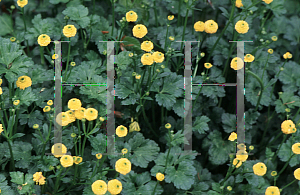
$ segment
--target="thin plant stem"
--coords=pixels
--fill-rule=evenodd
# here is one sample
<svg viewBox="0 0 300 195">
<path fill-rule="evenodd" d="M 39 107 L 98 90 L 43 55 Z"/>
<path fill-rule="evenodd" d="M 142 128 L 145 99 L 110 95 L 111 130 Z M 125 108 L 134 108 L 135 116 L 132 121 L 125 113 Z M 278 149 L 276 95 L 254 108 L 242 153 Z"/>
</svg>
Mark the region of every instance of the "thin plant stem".
<svg viewBox="0 0 300 195">
<path fill-rule="evenodd" d="M 294 183 L 294 182 L 298 180 L 296 179 L 293 180 L 293 181 L 282 188 L 280 189 L 282 190 L 287 187 Z"/>
<path fill-rule="evenodd" d="M 111 0 L 112 4 L 112 16 L 113 14 L 112 23 L 112 27 L 111 36 L 113 36 L 114 29 L 115 23 L 115 13 L 114 8 L 115 4 L 114 6 L 114 0 Z"/>
<path fill-rule="evenodd" d="M 158 22 L 157 15 L 157 11 L 156 7 L 157 9 L 156 5 L 156 1 L 154 1 L 154 9 L 155 19 L 156 27 L 158 27 Z"/>
<path fill-rule="evenodd" d="M 261 92 L 259 96 L 255 110 L 255 113 L 257 111 L 258 107 L 259 106 L 263 91 L 264 91 L 264 87 L 262 81 L 257 75 L 252 72 L 248 70 L 245 72 L 251 75 L 256 78 L 259 82 L 261 86 Z"/>
<path fill-rule="evenodd" d="M 24 8 L 23 6 L 21 10 L 22 14 L 22 17 L 24 25 L 25 30 L 24 35 L 25 36 L 27 32 L 27 29 L 25 19 L 24 12 Z M 27 52 L 28 56 L 30 56 L 29 49 L 28 41 L 26 38 L 25 42 L 26 40 Z"/>
<path fill-rule="evenodd" d="M 65 79 L 67 74 L 68 69 L 69 61 L 71 46 L 70 37 L 69 38 L 69 45 L 68 52 L 67 61 L 66 68 L 64 76 Z M 65 82 L 67 81 L 66 79 Z"/>
<path fill-rule="evenodd" d="M 180 25 L 180 16 L 181 18 L 180 13 L 182 0 L 179 0 L 179 5 L 178 10 L 177 14 L 178 12 L 177 25 L 177 29 Z"/>
<path fill-rule="evenodd" d="M 7 138 L 10 153 L 11 158 L 10 163 L 10 170 L 15 171 L 14 156 L 13 157 L 12 144 L 13 146 L 12 139 L 11 141 L 9 137 L 8 140 Z"/>
<path fill-rule="evenodd" d="M 45 64 L 44 53 L 44 49 L 41 45 L 40 47 L 40 51 L 41 63 L 43 66 Z"/>
</svg>

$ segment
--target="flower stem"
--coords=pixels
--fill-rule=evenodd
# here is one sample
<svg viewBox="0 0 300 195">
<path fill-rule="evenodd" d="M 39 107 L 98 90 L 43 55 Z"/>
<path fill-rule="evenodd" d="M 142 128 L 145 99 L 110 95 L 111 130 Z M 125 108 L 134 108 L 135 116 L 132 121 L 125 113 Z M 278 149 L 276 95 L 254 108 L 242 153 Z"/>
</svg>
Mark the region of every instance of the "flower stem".
<svg viewBox="0 0 300 195">
<path fill-rule="evenodd" d="M 115 4 L 114 6 L 114 0 L 111 0 L 112 4 L 112 16 L 113 14 L 112 23 L 112 27 L 111 36 L 113 36 L 115 21 L 115 13 L 114 8 Z"/>
<path fill-rule="evenodd" d="M 12 148 L 12 144 L 13 144 L 11 140 L 10 139 L 9 137 L 8 139 L 7 139 L 10 152 L 11 159 L 10 162 L 10 170 L 15 171 L 14 158 Z"/>
<path fill-rule="evenodd" d="M 43 66 L 45 64 L 44 55 L 44 49 L 41 45 L 40 47 L 40 51 L 41 63 Z"/>
<path fill-rule="evenodd" d="M 22 14 L 22 17 L 24 25 L 25 30 L 24 35 L 25 37 L 27 30 L 25 19 L 24 12 L 24 8 L 23 6 L 21 10 Z M 27 48 L 27 55 L 30 56 L 29 49 L 28 41 L 29 40 L 25 39 Z"/>
<path fill-rule="evenodd" d="M 282 190 L 292 184 L 296 181 L 298 180 L 296 179 L 293 180 L 293 181 L 282 188 L 280 189 Z"/>
<path fill-rule="evenodd" d="M 157 15 L 157 11 L 156 7 L 157 9 L 156 5 L 156 1 L 154 1 L 154 9 L 155 19 L 156 27 L 158 27 L 158 22 Z"/>
<path fill-rule="evenodd" d="M 79 119 L 77 119 L 78 135 L 79 137 L 80 135 L 79 140 L 79 151 L 78 151 L 80 155 L 81 153 L 81 133 L 80 128 Z"/>
<path fill-rule="evenodd" d="M 64 76 L 65 79 L 67 74 L 68 69 L 69 61 L 71 46 L 70 37 L 69 38 L 69 45 L 68 52 L 67 61 L 66 68 Z M 65 82 L 67 81 L 66 79 Z"/>
<path fill-rule="evenodd" d="M 257 75 L 252 72 L 248 70 L 245 72 L 251 75 L 256 78 L 259 82 L 261 86 L 261 92 L 259 96 L 255 110 L 255 113 L 257 111 L 258 107 L 259 106 L 263 91 L 264 91 L 264 87 L 262 81 Z"/>
<path fill-rule="evenodd" d="M 87 134 L 85 130 L 85 122 L 82 123 L 84 133 L 85 135 L 82 147 L 81 152 L 81 156 L 83 157 L 84 152 L 84 148 L 87 137 Z"/>
<path fill-rule="evenodd" d="M 168 35 L 168 30 L 170 25 L 169 24 L 168 22 L 167 27 L 166 36 L 165 41 L 164 50 L 166 50 L 167 43 Z"/>
<path fill-rule="evenodd" d="M 170 131 L 170 129 L 168 129 L 169 136 L 170 138 L 169 143 L 169 147 L 166 159 L 165 168 L 163 172 L 164 174 L 165 172 L 167 167 L 169 154 L 172 147 L 171 143 L 172 141 L 172 137 Z M 152 195 L 156 194 L 155 193 L 155 191 L 159 181 L 157 179 L 157 182 L 153 191 Z"/>
<path fill-rule="evenodd" d="M 179 0 L 179 5 L 178 10 L 177 14 L 178 13 L 177 25 L 177 29 L 180 25 L 180 16 L 181 18 L 180 13 L 182 0 Z"/>
<path fill-rule="evenodd" d="M 231 22 L 232 22 L 235 8 L 235 4 L 233 4 L 232 7 L 230 17 L 226 25 L 219 36 L 217 40 L 213 46 L 206 61 L 209 62 L 211 56 L 217 44 L 224 33 L 228 27 Z"/>
</svg>

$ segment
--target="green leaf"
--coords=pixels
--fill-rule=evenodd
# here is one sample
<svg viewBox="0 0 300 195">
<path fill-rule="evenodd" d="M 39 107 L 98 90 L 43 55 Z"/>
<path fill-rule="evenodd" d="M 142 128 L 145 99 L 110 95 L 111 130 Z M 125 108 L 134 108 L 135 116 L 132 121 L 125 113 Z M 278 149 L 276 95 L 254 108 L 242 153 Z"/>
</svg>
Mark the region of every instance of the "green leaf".
<svg viewBox="0 0 300 195">
<path fill-rule="evenodd" d="M 30 114 L 20 114 L 19 117 L 19 121 L 21 125 L 27 124 L 28 122 L 28 126 L 32 128 L 34 124 L 39 124 L 39 126 L 42 126 L 43 115 L 40 110 L 36 110 Z"/>
<path fill-rule="evenodd" d="M 176 103 L 176 98 L 181 96 L 183 91 L 182 90 L 184 87 L 183 77 L 180 75 L 175 74 L 177 73 L 171 73 L 169 76 L 164 79 L 164 84 L 162 90 L 157 94 L 156 95 L 156 100 L 160 106 L 163 106 L 170 110 L 172 106 Z"/>
<path fill-rule="evenodd" d="M 40 35 L 43 34 L 47 34 L 49 37 L 50 35 L 51 40 L 60 40 L 62 32 L 60 25 L 56 25 L 61 23 L 55 18 L 51 18 L 49 17 L 43 20 L 41 14 L 36 14 L 32 20 L 33 27 L 32 28 L 28 28 L 25 37 L 26 41 L 27 39 L 31 45 L 36 43 L 37 45 L 37 40 Z"/>
<path fill-rule="evenodd" d="M 195 122 L 194 122 L 192 130 L 195 131 L 196 131 L 200 134 L 204 134 L 205 132 L 209 130 L 208 124 L 207 123 L 211 120 L 206 116 L 200 116 L 202 117 L 197 116 Z"/>
<path fill-rule="evenodd" d="M 300 84 L 300 79 L 298 75 L 300 74 L 300 68 L 299 64 L 293 61 L 289 61 L 285 64 L 284 68 L 284 72 L 283 70 L 279 75 L 279 80 L 284 84 L 282 88 L 284 92 L 296 92 L 299 90 Z"/>
<path fill-rule="evenodd" d="M 32 65 L 30 69 L 29 67 L 28 75 L 31 79 L 32 81 L 32 85 L 39 84 L 37 83 L 42 83 L 46 81 L 49 81 L 53 79 L 53 70 L 49 69 L 50 70 L 45 70 L 45 68 L 41 65 L 34 65 L 34 69 Z"/>
<path fill-rule="evenodd" d="M 0 174 L 0 183 L 1 195 L 14 195 L 16 194 L 14 190 L 10 189 L 12 188 L 7 184 L 8 182 L 6 180 L 6 176 L 2 174 Z"/>
<path fill-rule="evenodd" d="M 224 141 L 222 138 L 221 132 L 215 130 L 209 134 L 207 139 L 204 140 L 203 144 L 209 146 L 209 152 L 208 150 L 209 155 L 209 159 L 213 165 L 220 165 L 226 163 L 229 159 L 229 154 L 232 153 L 233 153 L 234 148 L 235 148 L 233 143 L 226 140 Z"/>
<path fill-rule="evenodd" d="M 17 161 L 21 161 L 16 163 L 16 167 L 23 168 L 28 168 L 30 164 L 31 160 L 31 151 L 33 148 L 31 144 L 27 142 L 18 141 L 14 141 L 13 145 L 12 146 L 14 158 Z M 11 155 L 9 154 L 8 154 L 9 156 Z M 22 161 L 19 160 L 23 159 L 22 160 Z"/>
<path fill-rule="evenodd" d="M 230 133 L 236 130 L 236 125 L 237 119 L 235 114 L 223 113 L 222 116 L 222 123 L 223 128 L 226 133 Z"/>
<path fill-rule="evenodd" d="M 221 183 L 212 183 L 212 188 L 213 190 L 218 192 L 221 193 L 220 184 Z"/>
<path fill-rule="evenodd" d="M 273 1 L 272 3 L 266 5 L 267 8 L 271 9 L 276 18 L 281 16 L 281 15 L 286 13 L 287 12 L 284 5 L 285 4 L 284 0 L 275 0 L 277 1 Z"/>
<path fill-rule="evenodd" d="M 5 69 L 3 66 L 0 66 L 0 74 L 4 73 L 8 70 L 6 68 L 8 67 L 10 63 L 11 63 L 17 58 L 22 55 L 22 50 L 21 52 L 20 47 L 17 43 L 13 43 L 8 39 L 7 39 L 0 37 L 0 63 L 2 63 L 7 66 L 6 67 Z M 12 82 L 14 81 L 10 81 L 8 82 Z"/>
<path fill-rule="evenodd" d="M 143 135 L 141 133 L 137 132 L 136 133 L 130 140 L 129 138 L 128 142 L 124 144 L 125 148 L 131 147 L 131 151 L 134 151 L 132 155 L 128 158 L 131 162 L 133 164 L 136 166 L 141 166 L 139 167 L 145 168 L 147 167 L 149 162 L 153 161 L 157 156 L 159 152 L 160 148 L 159 149 L 157 142 L 156 144 L 153 140 L 147 139 L 145 139 Z"/>
<path fill-rule="evenodd" d="M 181 144 L 189 144 L 188 140 L 185 137 L 185 135 L 183 131 L 181 130 L 180 130 L 173 135 L 171 145 L 174 146 L 181 146 Z M 166 136 L 166 140 L 170 140 L 169 134 L 167 132 Z M 169 144 L 168 145 L 169 147 Z"/>
<path fill-rule="evenodd" d="M 13 139 L 18 138 L 24 136 L 26 134 L 21 133 L 17 133 L 15 134 L 10 138 Z"/>
<path fill-rule="evenodd" d="M 122 71 L 126 70 L 128 65 L 131 63 L 132 63 L 132 59 L 128 56 L 130 52 L 128 51 L 123 51 L 121 52 L 117 55 L 115 57 L 115 62 L 120 69 Z"/>
<path fill-rule="evenodd" d="M 2 25 L 1 24 L 0 32 L 0 36 L 5 36 L 7 34 L 11 34 L 13 31 L 13 23 L 12 19 L 9 15 L 5 14 L 4 13 L 1 17 L 0 15 L 0 21 Z"/>
<path fill-rule="evenodd" d="M 28 106 L 33 102 L 38 100 L 34 93 L 33 94 L 32 89 L 33 88 L 29 87 L 23 90 L 21 89 L 17 89 L 16 92 L 16 96 L 19 97 L 20 101 L 20 103 L 21 101 L 23 105 L 24 104 Z"/>
<path fill-rule="evenodd" d="M 219 9 L 223 12 L 222 15 L 223 15 L 228 19 L 229 19 L 229 15 L 228 11 L 224 8 L 223 7 L 219 7 Z"/>
<path fill-rule="evenodd" d="M 79 93 L 83 95 L 87 95 L 89 99 L 96 99 L 104 104 L 106 104 L 107 96 L 106 86 L 104 85 L 94 85 L 88 86 L 90 85 L 83 85 L 85 86 L 81 86 L 80 89 Z M 95 75 L 91 81 L 94 83 L 103 84 L 107 83 L 106 82 L 106 81 L 103 77 L 96 75 Z"/>
<path fill-rule="evenodd" d="M 50 3 L 54 4 L 65 3 L 69 2 L 69 0 L 49 0 Z"/>
<path fill-rule="evenodd" d="M 266 153 L 265 151 L 266 157 L 266 158 L 270 158 L 269 159 L 273 157 L 275 153 L 276 152 L 272 152 L 272 150 L 270 148 L 266 147 Z"/>
<path fill-rule="evenodd" d="M 98 134 L 96 135 L 98 136 L 93 137 L 95 136 L 90 136 L 89 140 L 91 144 L 92 148 L 92 153 L 90 154 L 95 155 L 98 153 L 105 153 L 106 151 L 106 135 L 104 135 L 100 133 Z"/>
<path fill-rule="evenodd" d="M 115 95 L 119 97 L 117 98 L 123 99 L 127 98 L 129 95 L 134 93 L 134 90 L 129 86 L 131 86 L 131 82 L 129 78 L 127 77 L 123 78 L 121 78 L 121 82 L 117 84 L 115 84 Z"/>
<path fill-rule="evenodd" d="M 62 13 L 65 15 L 70 17 L 70 19 L 76 21 L 82 28 L 86 28 L 90 23 L 90 19 L 91 18 L 87 17 L 88 13 L 88 8 L 82 5 L 79 5 L 75 7 L 67 7 Z"/>
<path fill-rule="evenodd" d="M 21 185 L 22 184 L 24 184 L 24 173 L 19 171 L 15 172 L 10 172 L 11 182 Z"/>
</svg>

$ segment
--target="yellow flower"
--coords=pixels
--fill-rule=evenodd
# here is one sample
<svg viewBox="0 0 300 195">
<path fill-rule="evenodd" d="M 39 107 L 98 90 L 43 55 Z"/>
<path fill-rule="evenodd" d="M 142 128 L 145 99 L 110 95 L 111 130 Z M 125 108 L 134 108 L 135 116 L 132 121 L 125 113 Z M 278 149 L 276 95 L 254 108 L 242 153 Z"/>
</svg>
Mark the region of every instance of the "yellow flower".
<svg viewBox="0 0 300 195">
<path fill-rule="evenodd" d="M 69 120 L 70 122 L 68 115 L 64 112 L 62 112 L 58 114 L 56 118 L 56 122 L 61 126 L 66 126 L 70 123 Z"/>
<path fill-rule="evenodd" d="M 230 191 L 232 190 L 232 187 L 231 186 L 227 186 L 227 190 Z"/>
<path fill-rule="evenodd" d="M 168 122 L 165 126 L 165 128 L 170 129 L 171 128 L 171 124 L 169 123 Z"/>
<path fill-rule="evenodd" d="M 13 42 L 17 39 L 15 37 L 11 37 L 10 40 L 12 42 Z"/>
<path fill-rule="evenodd" d="M 13 104 L 17 106 L 20 102 L 20 100 L 14 100 Z"/>
<path fill-rule="evenodd" d="M 267 168 L 265 164 L 260 162 L 258 164 L 257 162 L 254 166 L 253 164 L 253 170 L 255 175 L 262 176 L 266 174 Z"/>
<path fill-rule="evenodd" d="M 22 8 L 26 5 L 28 4 L 28 0 L 18 0 L 17 2 L 18 6 L 22 7 Z"/>
<path fill-rule="evenodd" d="M 150 52 L 154 47 L 152 42 L 150 41 L 144 41 L 141 45 L 141 49 L 145 51 Z"/>
<path fill-rule="evenodd" d="M 86 116 L 84 114 L 86 109 L 81 107 L 79 109 L 75 110 L 75 115 L 76 119 L 79 119 L 80 120 L 84 118 Z"/>
<path fill-rule="evenodd" d="M 34 129 L 38 129 L 39 127 L 39 125 L 38 124 L 34 124 L 33 127 Z"/>
<path fill-rule="evenodd" d="M 271 174 L 271 176 L 276 176 L 277 174 L 277 172 L 276 171 L 272 171 Z"/>
<path fill-rule="evenodd" d="M 1 86 L 0 89 L 0 95 L 4 94 L 3 93 Z"/>
<path fill-rule="evenodd" d="M 246 151 L 246 145 L 243 143 L 241 143 L 237 145 L 237 147 L 239 150 L 243 150 Z"/>
<path fill-rule="evenodd" d="M 53 106 L 53 101 L 51 100 L 50 99 L 47 103 L 47 105 L 51 106 L 52 104 Z"/>
<path fill-rule="evenodd" d="M 249 150 L 253 150 L 254 148 L 254 146 L 252 144 L 250 147 L 249 145 Z"/>
<path fill-rule="evenodd" d="M 210 69 L 213 65 L 210 63 L 206 63 L 204 64 L 205 68 Z"/>
<path fill-rule="evenodd" d="M 129 132 L 138 131 L 140 131 L 140 127 L 138 122 L 136 121 L 132 122 L 129 126 Z"/>
<path fill-rule="evenodd" d="M 20 76 L 16 82 L 16 86 L 23 90 L 26 88 L 31 86 L 32 85 L 32 81 L 30 77 L 26 76 Z"/>
<path fill-rule="evenodd" d="M 247 33 L 249 29 L 249 26 L 247 22 L 242 20 L 239 20 L 235 25 L 235 29 L 238 33 L 243 34 Z"/>
<path fill-rule="evenodd" d="M 298 154 L 300 154 L 300 143 L 296 143 L 292 145 L 292 149 L 293 153 Z"/>
<path fill-rule="evenodd" d="M 141 77 L 141 75 L 136 75 L 135 78 L 139 80 Z"/>
<path fill-rule="evenodd" d="M 38 185 L 44 185 L 45 183 L 45 179 L 46 179 L 42 174 L 42 172 L 35 172 L 37 173 L 33 174 L 33 181 L 37 182 L 36 183 L 36 185 L 40 184 Z"/>
<path fill-rule="evenodd" d="M 235 168 L 238 168 L 242 165 L 242 161 L 237 159 L 236 157 L 233 161 L 233 165 L 237 167 Z"/>
<path fill-rule="evenodd" d="M 237 134 L 234 132 L 232 132 L 229 137 L 228 140 L 233 141 L 237 139 Z"/>
<path fill-rule="evenodd" d="M 142 55 L 141 60 L 142 64 L 145 65 L 152 65 L 154 61 L 153 56 L 152 57 L 151 53 L 146 53 Z"/>
<path fill-rule="evenodd" d="M 205 22 L 199 21 L 195 23 L 194 26 L 195 31 L 199 32 L 203 32 L 205 30 L 204 23 Z"/>
<path fill-rule="evenodd" d="M 100 117 L 99 119 L 102 123 L 105 119 L 103 117 Z"/>
<path fill-rule="evenodd" d="M 126 127 L 122 125 L 121 125 L 117 127 L 116 130 L 116 134 L 120 137 L 125 137 L 127 135 L 128 131 Z"/>
<path fill-rule="evenodd" d="M 143 38 L 148 32 L 146 26 L 145 26 L 141 24 L 138 24 L 134 26 L 132 30 L 133 34 L 133 36 L 137 37 L 138 38 Z"/>
<path fill-rule="evenodd" d="M 268 53 L 271 54 L 273 54 L 273 49 L 268 49 Z"/>
<path fill-rule="evenodd" d="M 73 156 L 73 159 L 74 163 L 77 164 L 81 163 L 82 161 L 82 157 L 79 156 L 75 156 L 75 160 Z"/>
<path fill-rule="evenodd" d="M 95 181 L 92 185 L 92 192 L 93 190 L 94 194 L 101 195 L 105 194 L 107 191 L 107 183 L 106 185 L 105 181 L 101 180 L 99 180 Z"/>
<path fill-rule="evenodd" d="M 82 103 L 81 102 L 80 100 L 76 98 L 73 98 L 69 100 L 68 103 L 68 108 L 72 110 L 79 110 L 77 109 L 81 108 Z"/>
<path fill-rule="evenodd" d="M 51 41 L 50 37 L 46 34 L 41 34 L 38 38 L 38 44 L 41 46 L 45 46 L 49 45 Z"/>
<path fill-rule="evenodd" d="M 1 78 L 0 81 L 0 85 L 2 85 L 3 80 Z"/>
<path fill-rule="evenodd" d="M 164 174 L 163 174 L 159 172 L 159 173 L 156 174 L 156 177 L 158 181 L 163 181 L 164 179 Z"/>
<path fill-rule="evenodd" d="M 101 180 L 96 180 L 91 186 L 92 188 L 92 192 L 93 190 L 94 194 L 100 195 L 104 195 L 107 191 L 107 185 L 105 181 Z"/>
<path fill-rule="evenodd" d="M 272 41 L 277 41 L 278 37 L 277 39 L 277 36 L 272 36 L 271 40 L 272 38 Z"/>
<path fill-rule="evenodd" d="M 101 153 L 97 153 L 96 156 L 97 159 L 101 159 L 102 158 L 102 154 Z"/>
<path fill-rule="evenodd" d="M 242 150 L 238 150 L 236 156 L 237 159 L 243 161 L 241 162 L 245 162 L 246 161 L 248 157 L 248 153 L 246 151 Z"/>
<path fill-rule="evenodd" d="M 235 4 L 237 8 L 238 7 L 239 8 L 243 6 L 242 1 L 243 0 L 236 0 Z"/>
<path fill-rule="evenodd" d="M 157 52 L 154 52 L 152 56 L 153 56 L 153 58 L 156 63 L 160 63 L 164 61 L 164 54 L 160 52 L 156 51 Z"/>
<path fill-rule="evenodd" d="M 284 59 L 287 59 L 290 58 L 288 59 L 292 58 L 292 54 L 289 52 L 287 52 L 283 55 Z"/>
<path fill-rule="evenodd" d="M 86 108 L 84 115 L 87 120 L 90 121 L 97 119 L 98 115 L 98 111 L 96 109 L 92 108 L 88 108 L 87 110 Z"/>
<path fill-rule="evenodd" d="M 71 137 L 73 138 L 77 136 L 76 133 L 71 133 Z"/>
<path fill-rule="evenodd" d="M 263 0 L 266 4 L 270 4 L 273 0 Z"/>
<path fill-rule="evenodd" d="M 169 19 L 170 21 L 174 19 L 174 15 L 169 15 L 168 17 L 168 21 Z"/>
<path fill-rule="evenodd" d="M 116 195 L 120 193 L 122 190 L 122 184 L 119 180 L 115 179 L 108 181 L 108 190 L 112 195 Z"/>
<path fill-rule="evenodd" d="M 236 57 L 232 59 L 231 64 L 231 68 L 235 70 L 239 70 L 239 69 L 243 68 L 243 66 L 244 64 L 242 59 L 238 57 Z"/>
<path fill-rule="evenodd" d="M 1 123 L 0 126 L 0 135 L 3 131 L 3 127 Z"/>
<path fill-rule="evenodd" d="M 244 55 L 244 62 L 250 62 L 254 61 L 255 57 L 253 55 L 249 54 L 248 53 L 245 57 Z"/>
<path fill-rule="evenodd" d="M 298 168 L 294 171 L 294 175 L 297 180 L 300 180 L 300 168 Z"/>
<path fill-rule="evenodd" d="M 128 174 L 131 170 L 131 162 L 126 158 L 120 158 L 120 159 L 116 161 L 115 166 L 115 170 L 120 173 L 124 175 Z"/>
<path fill-rule="evenodd" d="M 50 106 L 45 106 L 43 109 L 44 112 L 49 112 L 51 110 Z"/>
<path fill-rule="evenodd" d="M 58 158 L 59 157 L 64 156 L 62 155 L 67 153 L 67 149 L 65 145 L 61 143 L 57 143 L 53 145 L 51 149 L 51 153 L 56 157 Z"/>
<path fill-rule="evenodd" d="M 66 37 L 71 38 L 69 37 L 74 37 L 76 34 L 77 30 L 75 26 L 73 25 L 66 25 L 66 27 L 65 25 L 63 29 L 63 33 Z"/>
<path fill-rule="evenodd" d="M 274 186 L 270 186 L 266 189 L 265 194 L 266 195 L 280 195 L 280 191 L 278 187 Z"/>
<path fill-rule="evenodd" d="M 71 62 L 70 64 L 71 66 L 75 66 L 77 64 L 75 62 Z"/>
<path fill-rule="evenodd" d="M 290 134 L 296 132 L 295 123 L 294 125 L 293 121 L 289 120 L 284 120 L 286 121 L 282 122 L 281 127 L 282 132 L 285 134 Z"/>
<path fill-rule="evenodd" d="M 174 37 L 172 35 L 171 37 L 170 35 L 169 40 L 174 41 Z"/>
<path fill-rule="evenodd" d="M 132 57 L 133 55 L 133 53 L 129 53 L 129 57 Z"/>
<path fill-rule="evenodd" d="M 63 155 L 60 160 L 61 165 L 64 167 L 68 167 L 72 166 L 74 162 L 73 163 L 73 159 L 72 156 L 68 155 Z"/>
<path fill-rule="evenodd" d="M 218 24 L 213 20 L 207 20 L 204 24 L 204 29 L 206 33 L 210 33 L 211 34 L 216 33 L 218 28 Z"/>
<path fill-rule="evenodd" d="M 53 54 L 52 57 L 53 60 L 58 58 L 58 54 Z"/>
<path fill-rule="evenodd" d="M 128 153 L 128 151 L 125 147 L 124 149 L 123 147 L 122 152 L 124 154 Z"/>
<path fill-rule="evenodd" d="M 131 11 L 130 11 L 126 13 L 126 20 L 129 22 L 135 22 L 137 20 L 138 16 L 136 13 L 137 12 Z"/>
<path fill-rule="evenodd" d="M 69 119 L 69 123 L 71 123 L 75 121 L 75 119 L 76 121 L 75 114 L 72 110 L 69 110 L 65 113 L 67 114 Z"/>
</svg>

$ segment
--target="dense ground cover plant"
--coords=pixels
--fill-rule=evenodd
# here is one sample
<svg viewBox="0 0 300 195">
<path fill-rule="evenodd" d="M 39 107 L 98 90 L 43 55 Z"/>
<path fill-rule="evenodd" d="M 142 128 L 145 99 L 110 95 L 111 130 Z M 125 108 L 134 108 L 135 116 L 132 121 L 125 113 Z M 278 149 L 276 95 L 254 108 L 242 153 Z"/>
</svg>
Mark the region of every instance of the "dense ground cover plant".
<svg viewBox="0 0 300 195">
<path fill-rule="evenodd" d="M 113 194 L 136 195 L 140 194 L 213 195 L 238 194 L 295 195 L 300 193 L 300 134 L 298 129 L 300 125 L 300 82 L 299 78 L 300 72 L 300 2 L 295 0 L 211 0 L 205 1 L 183 0 L 119 0 L 115 1 L 109 0 L 2 0 L 0 20 L 0 120 L 0 159 L 1 163 L 0 182 L 0 193 L 5 195 L 24 194 L 82 194 L 86 195 L 101 194 Z M 236 91 L 233 87 L 192 85 L 192 110 L 193 152 L 188 155 L 175 155 L 184 152 L 183 146 L 186 141 L 184 127 L 184 88 L 184 45 L 183 41 L 201 41 L 192 43 L 192 83 L 235 83 L 237 70 L 245 69 L 245 144 L 236 145 Z M 116 155 L 106 155 L 106 94 L 106 85 L 91 85 L 92 83 L 105 84 L 107 80 L 107 43 L 98 41 L 124 41 L 115 44 L 115 151 Z M 59 58 L 62 62 L 62 112 L 55 116 L 54 79 L 54 61 Z M 253 41 L 245 43 L 245 59 L 237 58 L 236 45 L 232 40 Z M 62 143 L 55 143 L 53 131 L 56 124 L 62 126 Z M 55 53 L 55 41 L 62 41 L 62 53 Z"/>
</svg>

